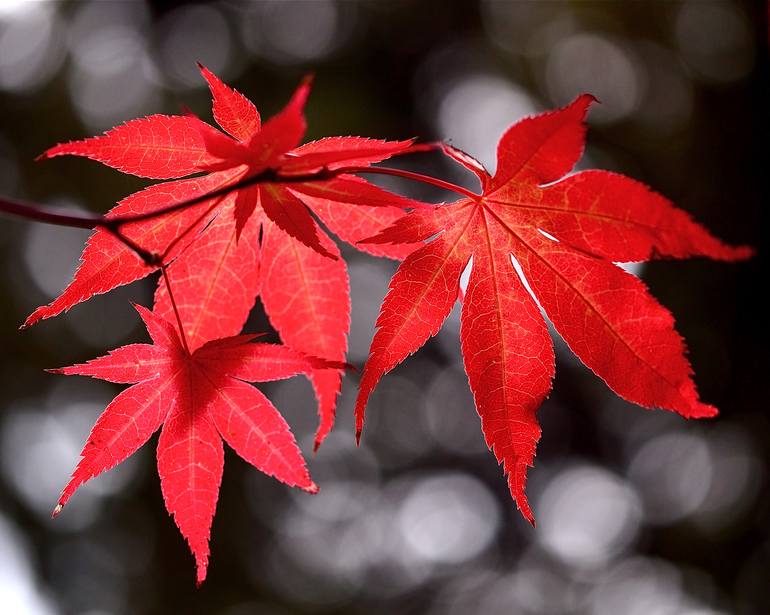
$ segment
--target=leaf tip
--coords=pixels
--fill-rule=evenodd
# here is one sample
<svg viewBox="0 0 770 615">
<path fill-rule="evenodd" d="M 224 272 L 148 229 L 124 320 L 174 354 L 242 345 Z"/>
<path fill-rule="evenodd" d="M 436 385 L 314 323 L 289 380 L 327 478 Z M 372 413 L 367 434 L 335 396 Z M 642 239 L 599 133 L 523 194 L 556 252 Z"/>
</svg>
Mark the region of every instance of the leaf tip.
<svg viewBox="0 0 770 615">
<path fill-rule="evenodd" d="M 42 370 L 47 373 L 54 374 L 66 374 L 65 368 L 49 368 Z"/>
<path fill-rule="evenodd" d="M 43 318 L 41 315 L 41 310 L 44 308 L 37 308 L 33 313 L 29 315 L 23 323 L 19 326 L 19 330 L 25 330 L 29 328 L 35 324 Z"/>
<path fill-rule="evenodd" d="M 218 77 L 211 72 L 202 62 L 196 60 L 196 64 L 204 79 L 206 81 L 210 88 L 214 86 L 218 80 Z"/>
<path fill-rule="evenodd" d="M 315 73 L 308 73 L 303 76 L 300 84 L 301 88 L 302 86 L 312 88 L 315 80 Z"/>
<path fill-rule="evenodd" d="M 181 114 L 186 117 L 193 117 L 191 118 L 199 119 L 197 117 L 190 107 L 185 104 L 181 104 L 180 107 Z"/>
<path fill-rule="evenodd" d="M 134 301 L 130 301 L 131 306 L 143 317 L 144 315 L 153 314 L 152 310 Z"/>
<path fill-rule="evenodd" d="M 757 254 L 757 250 L 753 246 L 747 245 L 741 245 L 732 248 L 731 252 L 731 260 L 737 261 L 741 261 L 746 260 L 753 258 Z"/>
<path fill-rule="evenodd" d="M 323 256 L 329 258 L 334 261 L 339 261 L 340 259 L 339 255 L 334 254 L 319 244 L 319 248 L 315 250 Z"/>
<path fill-rule="evenodd" d="M 685 418 L 693 418 L 697 419 L 704 418 L 711 418 L 715 417 L 719 414 L 719 410 L 715 406 L 701 403 Z"/>
<path fill-rule="evenodd" d="M 525 495 L 523 501 L 516 500 L 517 507 L 524 518 L 533 528 L 536 528 L 536 522 L 534 516 L 527 500 Z"/>
<path fill-rule="evenodd" d="M 196 568 L 196 589 L 200 588 L 207 576 L 208 560 L 209 554 L 208 549 L 203 553 L 194 553 Z"/>
<path fill-rule="evenodd" d="M 56 518 L 59 515 L 63 508 L 63 503 L 58 503 L 60 504 L 57 504 L 52 513 L 52 518 Z"/>
<path fill-rule="evenodd" d="M 405 154 L 432 152 L 442 150 L 444 143 L 439 141 L 434 141 L 419 143 L 417 143 L 419 137 L 413 137 L 405 141 L 410 144 L 400 153 Z"/>
<path fill-rule="evenodd" d="M 575 102 L 580 104 L 582 106 L 588 107 L 592 104 L 602 104 L 601 100 L 593 94 L 589 93 L 583 93 L 578 96 Z"/>
<path fill-rule="evenodd" d="M 308 493 L 313 494 L 317 494 L 320 490 L 320 489 L 316 483 L 310 480 L 310 484 L 308 486 L 301 488 Z"/>
<path fill-rule="evenodd" d="M 319 429 L 315 436 L 313 446 L 312 453 L 315 457 L 322 444 L 328 435 L 329 429 L 322 431 L 321 426 L 319 426 Z"/>
</svg>

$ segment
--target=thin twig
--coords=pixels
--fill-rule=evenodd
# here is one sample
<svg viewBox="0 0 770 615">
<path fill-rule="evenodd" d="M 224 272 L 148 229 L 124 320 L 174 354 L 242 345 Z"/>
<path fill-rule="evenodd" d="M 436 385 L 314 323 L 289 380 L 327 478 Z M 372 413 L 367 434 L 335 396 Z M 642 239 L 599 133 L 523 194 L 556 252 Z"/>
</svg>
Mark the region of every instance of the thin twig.
<svg viewBox="0 0 770 615">
<path fill-rule="evenodd" d="M 259 184 L 284 184 L 318 182 L 328 181 L 344 174 L 379 174 L 399 177 L 431 185 L 455 192 L 476 201 L 481 196 L 455 184 L 436 178 L 404 170 L 385 167 L 350 166 L 331 169 L 324 167 L 315 172 L 295 175 L 284 175 L 273 169 L 268 169 L 212 191 L 153 211 L 139 214 L 113 217 L 90 215 L 61 214 L 48 211 L 35 204 L 0 198 L 0 212 L 34 221 L 69 227 L 91 229 L 101 227 L 112 234 L 140 257 L 149 266 L 159 266 L 161 257 L 142 248 L 123 234 L 120 230 L 123 225 L 152 219 L 176 212 L 212 199 L 223 197 L 239 189 Z"/>
</svg>

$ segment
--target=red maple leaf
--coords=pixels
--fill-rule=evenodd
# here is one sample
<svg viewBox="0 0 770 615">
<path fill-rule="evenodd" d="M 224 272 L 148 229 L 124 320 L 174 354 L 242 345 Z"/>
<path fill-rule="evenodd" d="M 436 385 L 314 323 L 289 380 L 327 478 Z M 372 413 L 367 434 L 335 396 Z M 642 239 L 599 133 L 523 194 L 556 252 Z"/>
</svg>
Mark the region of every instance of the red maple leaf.
<svg viewBox="0 0 770 615">
<path fill-rule="evenodd" d="M 352 175 L 341 175 L 321 182 L 274 183 L 245 187 L 175 212 L 121 226 L 121 233 L 147 252 L 161 254 L 175 283 L 174 290 L 185 335 L 192 351 L 211 340 L 239 333 L 259 293 L 269 318 L 285 343 L 308 354 L 341 361 L 345 358 L 350 309 L 348 275 L 336 245 L 311 217 L 309 207 L 332 232 L 351 245 L 391 224 L 416 202 L 390 193 Z M 285 109 L 263 124 L 254 104 L 201 66 L 213 96 L 213 114 L 224 133 L 195 117 L 155 115 L 127 122 L 98 137 L 57 145 L 42 155 L 47 158 L 63 155 L 85 156 L 129 174 L 158 179 L 178 178 L 197 173 L 206 175 L 154 185 L 124 199 L 107 214 L 111 217 L 145 214 L 234 184 L 270 168 L 283 175 L 300 175 L 352 165 L 364 167 L 409 149 L 411 141 L 392 142 L 354 137 L 326 138 L 297 147 L 306 130 L 303 108 L 311 87 L 308 79 L 300 85 Z M 54 316 L 91 297 L 149 275 L 158 265 L 148 264 L 107 230 L 97 230 L 89 239 L 75 277 L 58 298 L 33 312 L 24 325 Z M 319 402 L 320 423 L 316 438 L 316 447 L 332 427 L 342 373 L 325 370 L 311 377 Z M 356 246 L 372 254 L 400 259 L 410 252 L 409 246 Z M 156 292 L 155 312 L 172 321 L 174 314 L 162 279 Z"/>
<path fill-rule="evenodd" d="M 566 108 L 523 120 L 509 129 L 499 142 L 497 172 L 493 177 L 469 155 L 447 147 L 447 153 L 478 176 L 484 193 L 431 210 L 414 210 L 368 241 L 373 244 L 419 242 L 434 238 L 406 258 L 392 279 L 379 316 L 356 407 L 356 427 L 360 436 L 367 400 L 380 378 L 437 333 L 458 297 L 460 276 L 472 258 L 471 272 L 462 305 L 461 324 L 462 355 L 487 444 L 504 468 L 512 495 L 525 518 L 534 521 L 525 494 L 526 469 L 532 465 L 541 430 L 534 414 L 550 390 L 555 361 L 552 344 L 537 301 L 574 353 L 621 397 L 643 406 L 672 410 L 688 418 L 713 416 L 718 410 L 699 401 L 681 337 L 675 332 L 673 316 L 653 299 L 642 282 L 612 263 L 663 257 L 705 256 L 723 260 L 746 258 L 751 249 L 724 245 L 665 198 L 628 177 L 595 169 L 568 175 L 583 152 L 585 134 L 584 117 L 593 97 L 582 95 Z"/>
<path fill-rule="evenodd" d="M 80 485 L 125 460 L 162 427 L 157 450 L 158 469 L 165 503 L 196 559 L 198 585 L 205 579 L 209 554 L 209 537 L 220 486 L 224 460 L 223 439 L 245 460 L 263 472 L 288 485 L 313 493 L 319 490 L 310 477 L 305 462 L 288 425 L 268 399 L 249 383 L 285 379 L 300 373 L 310 374 L 325 369 L 336 371 L 345 366 L 312 358 L 282 345 L 251 342 L 255 335 L 242 335 L 210 341 L 189 353 L 173 324 L 142 306 L 136 306 L 154 343 L 126 345 L 88 363 L 49 371 L 70 375 L 86 375 L 112 382 L 133 384 L 111 402 L 97 421 L 81 453 L 81 458 L 53 513 L 57 515 Z"/>
</svg>

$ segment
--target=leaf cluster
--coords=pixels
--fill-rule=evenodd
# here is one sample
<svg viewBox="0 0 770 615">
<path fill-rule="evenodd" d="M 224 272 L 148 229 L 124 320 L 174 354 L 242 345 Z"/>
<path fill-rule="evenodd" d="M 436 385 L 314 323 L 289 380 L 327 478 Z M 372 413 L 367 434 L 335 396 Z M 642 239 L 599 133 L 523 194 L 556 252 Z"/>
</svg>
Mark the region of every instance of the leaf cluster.
<svg viewBox="0 0 770 615">
<path fill-rule="evenodd" d="M 302 144 L 306 128 L 304 109 L 312 85 L 303 80 L 283 110 L 264 122 L 253 103 L 201 65 L 212 95 L 216 127 L 192 115 L 155 115 L 127 122 L 97 137 L 55 145 L 42 158 L 72 155 L 90 158 L 122 172 L 163 181 L 121 200 L 95 228 L 73 280 L 53 302 L 32 312 L 24 326 L 58 315 L 89 298 L 161 271 L 152 309 L 136 306 L 154 343 L 128 345 L 87 363 L 57 370 L 131 385 L 114 399 L 94 426 L 76 468 L 57 505 L 56 515 L 82 483 L 122 462 L 160 429 L 157 461 L 165 503 L 196 558 L 198 584 L 205 579 L 209 555 L 209 536 L 223 470 L 223 440 L 254 467 L 291 486 L 317 492 L 297 443 L 279 412 L 253 384 L 303 374 L 311 380 L 318 402 L 317 449 L 332 428 L 345 365 L 350 314 L 349 274 L 334 237 L 370 255 L 401 260 L 381 309 L 356 404 L 356 434 L 360 438 L 368 398 L 381 378 L 438 332 L 456 302 L 462 302 L 460 348 L 487 445 L 503 468 L 512 496 L 525 518 L 535 523 L 524 489 L 541 433 L 535 412 L 549 393 L 554 373 L 554 351 L 544 315 L 580 359 L 620 396 L 643 407 L 659 407 L 692 419 L 716 415 L 717 409 L 700 401 L 672 315 L 652 297 L 642 282 L 616 263 L 696 256 L 732 261 L 749 257 L 750 248 L 726 246 L 666 198 L 631 178 L 600 170 L 572 172 L 584 150 L 587 112 L 594 98 L 583 94 L 564 108 L 521 120 L 501 136 L 494 176 L 469 154 L 448 146 L 352 137 L 330 137 Z M 390 157 L 435 148 L 477 177 L 477 194 L 439 179 L 375 165 Z M 455 202 L 433 206 L 376 187 L 360 175 L 386 173 L 450 188 L 462 196 Z M 241 330 L 258 296 L 282 344 L 265 344 Z M 461 275 L 470 267 L 467 286 L 461 287 Z"/>
</svg>

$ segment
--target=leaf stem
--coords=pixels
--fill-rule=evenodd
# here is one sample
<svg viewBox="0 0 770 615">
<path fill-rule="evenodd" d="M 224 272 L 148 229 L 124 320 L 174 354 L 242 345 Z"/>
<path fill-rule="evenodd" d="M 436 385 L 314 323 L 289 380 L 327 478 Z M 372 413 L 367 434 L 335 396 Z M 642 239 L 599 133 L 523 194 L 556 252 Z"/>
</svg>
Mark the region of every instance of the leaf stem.
<svg viewBox="0 0 770 615">
<path fill-rule="evenodd" d="M 163 256 L 147 251 L 121 232 L 119 228 L 113 228 L 112 226 L 104 225 L 99 225 L 109 232 L 130 249 L 136 253 L 148 266 L 157 266 L 161 264 L 163 260 Z"/>
<path fill-rule="evenodd" d="M 460 194 L 475 201 L 479 199 L 481 195 L 473 192 L 461 186 L 430 176 L 400 169 L 385 167 L 346 167 L 343 169 L 335 169 L 335 173 L 339 171 L 345 173 L 379 174 L 399 177 L 431 185 Z"/>
<path fill-rule="evenodd" d="M 160 257 L 162 261 L 165 261 L 172 250 L 180 241 L 197 227 L 199 223 L 205 219 L 212 211 L 215 207 L 221 203 L 221 200 L 217 200 L 183 231 L 172 240 L 166 247 Z"/>
<path fill-rule="evenodd" d="M 180 333 L 180 337 L 185 351 L 187 355 L 191 355 L 179 312 L 176 302 L 174 298 L 170 282 L 170 279 L 167 272 L 168 264 L 161 264 L 160 267 L 172 307 L 176 318 Z"/>
</svg>

